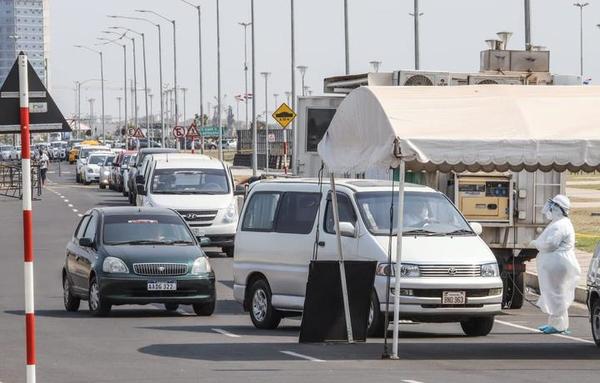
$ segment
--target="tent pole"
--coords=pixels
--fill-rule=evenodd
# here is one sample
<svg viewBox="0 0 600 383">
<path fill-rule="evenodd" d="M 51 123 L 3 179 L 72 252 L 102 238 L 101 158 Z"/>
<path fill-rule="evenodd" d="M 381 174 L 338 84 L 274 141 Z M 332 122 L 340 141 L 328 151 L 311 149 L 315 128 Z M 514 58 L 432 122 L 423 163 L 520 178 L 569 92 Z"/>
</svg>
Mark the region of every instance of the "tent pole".
<svg viewBox="0 0 600 383">
<path fill-rule="evenodd" d="M 346 277 L 342 248 L 341 236 L 339 228 L 339 215 L 337 195 L 335 185 L 334 173 L 330 173 L 330 181 L 332 196 L 332 206 L 335 230 L 336 234 L 337 250 L 338 259 L 340 270 L 340 274 L 342 291 L 346 326 L 348 341 L 350 343 L 354 343 L 348 296 Z"/>
<path fill-rule="evenodd" d="M 401 158 L 399 166 L 398 212 L 397 227 L 396 263 L 394 295 L 394 315 L 393 338 L 392 354 L 391 359 L 399 359 L 398 354 L 399 323 L 400 289 L 400 283 L 401 267 L 403 220 L 404 203 L 405 161 Z"/>
</svg>

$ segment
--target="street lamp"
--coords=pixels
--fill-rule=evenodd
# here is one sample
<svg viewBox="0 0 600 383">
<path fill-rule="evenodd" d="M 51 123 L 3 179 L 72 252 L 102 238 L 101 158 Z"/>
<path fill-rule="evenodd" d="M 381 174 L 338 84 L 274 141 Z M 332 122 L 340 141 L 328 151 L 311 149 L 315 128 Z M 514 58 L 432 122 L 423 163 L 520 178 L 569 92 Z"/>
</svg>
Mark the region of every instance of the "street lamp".
<svg viewBox="0 0 600 383">
<path fill-rule="evenodd" d="M 166 135 L 164 117 L 164 105 L 162 88 L 163 86 L 162 61 L 162 39 L 161 28 L 160 24 L 154 22 L 148 19 L 139 17 L 135 17 L 112 15 L 108 15 L 107 17 L 111 18 L 131 20 L 139 21 L 143 21 L 151 24 L 157 28 L 158 32 L 158 49 L 159 71 L 159 85 L 158 89 L 160 89 L 160 116 L 162 137 L 161 146 L 164 147 L 165 145 L 165 139 Z"/>
<path fill-rule="evenodd" d="M 580 12 L 580 74 L 583 78 L 583 11 L 584 7 L 588 6 L 590 4 L 588 3 L 580 3 L 578 2 L 573 4 L 574 6 L 579 8 Z"/>
<path fill-rule="evenodd" d="M 202 45 L 202 24 L 201 9 L 200 5 L 195 5 L 185 0 L 180 0 L 185 3 L 197 9 L 198 19 L 198 38 L 199 64 L 198 69 L 199 67 L 199 88 L 200 122 L 201 127 L 204 121 L 203 116 L 204 115 L 203 108 L 203 82 Z"/>
<path fill-rule="evenodd" d="M 265 83 L 265 136 L 266 158 L 266 163 L 265 174 L 268 175 L 269 167 L 269 139 L 268 116 L 268 78 L 271 73 L 269 72 L 261 72 L 260 74 L 264 77 Z"/>
<path fill-rule="evenodd" d="M 148 92 L 147 73 L 146 56 L 145 41 L 145 37 L 144 33 L 141 33 L 131 29 L 123 27 L 118 27 L 114 26 L 108 28 L 113 29 L 118 29 L 130 32 L 137 35 L 141 36 L 142 41 L 143 57 L 144 82 L 145 107 L 146 129 L 150 139 L 151 133 L 150 127 L 149 112 L 149 108 L 148 101 L 149 103 Z"/>
<path fill-rule="evenodd" d="M 420 56 L 419 33 L 419 17 L 424 14 L 419 12 L 419 0 L 414 0 L 414 9 L 413 13 L 409 13 L 410 16 L 413 16 L 414 20 L 414 50 L 415 70 L 420 70 Z"/>
<path fill-rule="evenodd" d="M 274 93 L 273 95 L 275 103 L 274 110 L 276 110 L 277 109 L 279 105 L 278 104 L 278 99 L 279 95 L 278 93 Z"/>
<path fill-rule="evenodd" d="M 244 95 L 245 109 L 245 129 L 248 129 L 248 74 L 247 51 L 247 28 L 252 24 L 249 22 L 239 22 L 238 24 L 244 28 L 244 71 L 245 91 Z"/>
<path fill-rule="evenodd" d="M 291 92 L 289 91 L 285 91 L 284 93 L 286 97 L 286 102 L 289 106 L 290 103 L 290 100 Z"/>
<path fill-rule="evenodd" d="M 145 13 L 149 13 L 154 15 L 172 24 L 173 32 L 173 50 L 174 66 L 173 70 L 174 74 L 174 80 L 175 98 L 174 102 L 175 120 L 175 125 L 179 124 L 178 123 L 178 105 L 177 88 L 178 90 L 177 83 L 177 61 L 176 38 L 176 22 L 174 19 L 170 19 L 154 11 L 148 10 L 139 10 L 139 9 L 135 12 Z"/>
<path fill-rule="evenodd" d="M 256 116 L 257 112 L 256 107 L 256 90 L 255 55 L 255 33 L 254 0 L 251 0 L 251 38 L 252 46 L 251 50 L 252 70 L 252 105 L 253 127 L 253 176 L 257 175 L 258 162 L 257 148 L 258 144 L 257 133 L 257 120 Z"/>
<path fill-rule="evenodd" d="M 103 59 L 103 52 L 86 46 L 80 45 L 75 45 L 76 48 L 85 49 L 92 52 L 99 54 L 100 62 L 101 89 L 101 110 L 102 114 L 101 118 L 102 136 L 102 141 L 106 140 L 105 139 L 105 118 L 104 113 L 105 115 L 104 92 L 104 82 Z"/>
<path fill-rule="evenodd" d="M 348 75 L 350 74 L 349 47 L 349 39 L 348 16 L 348 0 L 344 0 L 344 29 L 345 51 L 345 74 Z"/>
<path fill-rule="evenodd" d="M 128 131 L 127 127 L 128 123 L 127 95 L 127 50 L 126 44 L 120 44 L 115 41 L 117 40 L 112 40 L 103 38 L 99 38 L 99 40 L 106 41 L 102 44 L 105 45 L 111 43 L 115 45 L 119 46 L 123 48 L 124 73 L 124 106 L 125 128 L 126 132 L 125 135 L 127 144 L 128 140 Z"/>
<path fill-rule="evenodd" d="M 302 92 L 302 96 L 305 96 L 305 75 L 308 67 L 304 65 L 300 65 L 296 67 L 299 71 L 301 75 L 301 82 Z"/>
<path fill-rule="evenodd" d="M 134 125 L 137 130 L 138 127 L 138 114 L 137 91 L 137 76 L 136 53 L 136 49 L 135 38 L 127 36 L 127 33 L 120 33 L 113 31 L 102 31 L 102 33 L 116 35 L 120 38 L 128 38 L 132 43 L 133 68 L 133 85 L 132 89 L 133 95 L 133 107 Z"/>
<path fill-rule="evenodd" d="M 86 79 L 88 80 L 80 81 L 76 81 L 77 91 L 77 96 L 78 102 L 77 106 L 78 122 L 78 130 L 81 135 L 81 85 L 93 81 L 102 81 L 99 79 Z"/>
</svg>

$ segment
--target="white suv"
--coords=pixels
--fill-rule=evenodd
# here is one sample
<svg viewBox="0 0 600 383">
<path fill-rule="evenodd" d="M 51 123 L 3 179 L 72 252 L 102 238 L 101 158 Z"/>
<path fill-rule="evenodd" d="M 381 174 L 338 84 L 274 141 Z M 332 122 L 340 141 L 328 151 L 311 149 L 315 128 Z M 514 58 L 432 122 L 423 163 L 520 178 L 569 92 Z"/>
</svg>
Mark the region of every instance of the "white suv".
<svg viewBox="0 0 600 383">
<path fill-rule="evenodd" d="M 83 172 L 83 168 L 87 163 L 88 158 L 91 153 L 100 152 L 110 152 L 109 148 L 105 146 L 82 146 L 79 150 L 78 156 L 76 164 L 76 182 L 80 183 L 84 182 Z"/>
</svg>

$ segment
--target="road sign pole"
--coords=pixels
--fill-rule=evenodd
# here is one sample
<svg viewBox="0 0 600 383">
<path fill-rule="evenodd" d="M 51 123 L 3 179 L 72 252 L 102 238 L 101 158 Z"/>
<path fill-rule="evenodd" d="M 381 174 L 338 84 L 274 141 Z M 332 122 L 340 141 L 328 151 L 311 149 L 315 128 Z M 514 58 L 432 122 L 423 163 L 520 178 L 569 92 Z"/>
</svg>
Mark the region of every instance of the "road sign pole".
<svg viewBox="0 0 600 383">
<path fill-rule="evenodd" d="M 33 241 L 31 172 L 30 151 L 29 108 L 29 93 L 27 56 L 21 53 L 18 58 L 21 138 L 22 178 L 23 235 L 24 249 L 25 306 L 26 342 L 26 383 L 36 383 L 35 334 L 33 260 Z"/>
</svg>

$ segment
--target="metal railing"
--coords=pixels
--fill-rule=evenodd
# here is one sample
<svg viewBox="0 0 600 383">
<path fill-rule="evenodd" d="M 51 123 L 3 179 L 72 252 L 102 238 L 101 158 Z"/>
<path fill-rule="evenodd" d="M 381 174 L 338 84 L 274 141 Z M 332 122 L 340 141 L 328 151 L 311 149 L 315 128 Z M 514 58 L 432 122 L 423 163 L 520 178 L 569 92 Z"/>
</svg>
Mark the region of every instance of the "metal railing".
<svg viewBox="0 0 600 383">
<path fill-rule="evenodd" d="M 13 160 L 0 162 L 0 195 L 15 198 L 22 198 L 22 177 L 21 160 Z M 42 194 L 42 187 L 40 166 L 38 163 L 32 162 L 31 169 L 31 174 L 32 196 L 40 197 Z"/>
</svg>

